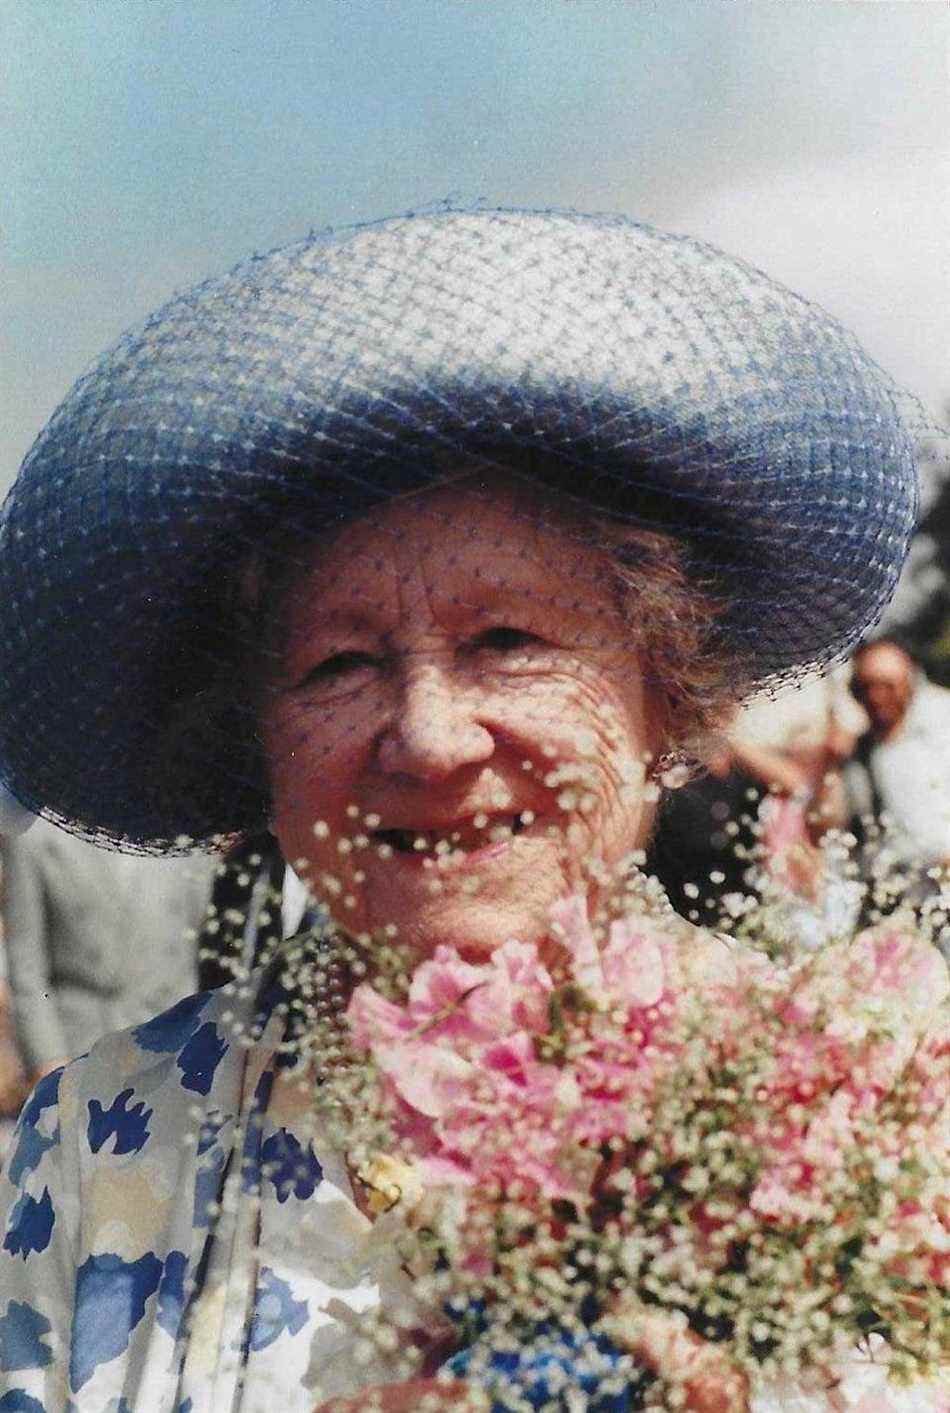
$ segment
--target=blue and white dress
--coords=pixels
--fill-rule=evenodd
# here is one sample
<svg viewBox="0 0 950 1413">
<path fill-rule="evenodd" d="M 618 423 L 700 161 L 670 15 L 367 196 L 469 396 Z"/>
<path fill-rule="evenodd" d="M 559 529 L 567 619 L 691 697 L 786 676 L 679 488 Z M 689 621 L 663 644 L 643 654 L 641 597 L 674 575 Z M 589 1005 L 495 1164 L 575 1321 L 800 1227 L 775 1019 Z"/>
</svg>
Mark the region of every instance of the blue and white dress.
<svg viewBox="0 0 950 1413">
<path fill-rule="evenodd" d="M 416 1292 L 394 1253 L 397 1212 L 369 1221 L 354 1202 L 344 1158 L 321 1136 L 311 1097 L 280 1063 L 287 1021 L 279 994 L 266 974 L 249 985 L 191 996 L 145 1025 L 105 1038 L 86 1055 L 40 1082 L 24 1109 L 0 1179 L 0 1413 L 282 1413 L 310 1413 L 322 1400 L 399 1377 L 369 1336 L 379 1311 L 393 1324 L 438 1334 L 441 1318 L 416 1302 Z M 886 1391 L 883 1366 L 856 1354 L 832 1402 L 820 1387 L 771 1386 L 752 1398 L 751 1413 L 837 1413 L 871 1407 L 895 1413 L 950 1413 L 950 1390 L 945 1381 Z"/>
<path fill-rule="evenodd" d="M 409 1324 L 416 1322 L 411 1285 L 396 1263 L 386 1217 L 371 1224 L 354 1203 L 344 1158 L 321 1140 L 307 1095 L 279 1064 L 285 1019 L 272 987 L 259 983 L 191 996 L 148 1023 L 104 1039 L 90 1053 L 40 1082 L 24 1109 L 0 1181 L 0 1413 L 234 1413 L 309 1413 L 320 1400 L 394 1377 L 366 1334 L 366 1322 L 381 1305 Z"/>
</svg>

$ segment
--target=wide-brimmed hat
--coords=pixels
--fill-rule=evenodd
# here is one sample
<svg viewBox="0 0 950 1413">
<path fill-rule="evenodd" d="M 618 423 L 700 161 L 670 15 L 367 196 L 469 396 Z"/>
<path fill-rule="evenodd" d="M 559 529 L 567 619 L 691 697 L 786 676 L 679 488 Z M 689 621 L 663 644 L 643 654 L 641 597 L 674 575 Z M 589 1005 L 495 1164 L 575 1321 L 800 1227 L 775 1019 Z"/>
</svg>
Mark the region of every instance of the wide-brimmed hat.
<svg viewBox="0 0 950 1413">
<path fill-rule="evenodd" d="M 478 209 L 409 215 L 307 240 L 253 259 L 175 299 L 120 341 L 70 392 L 30 452 L 4 508 L 0 537 L 0 754 L 9 788 L 29 808 L 120 847 L 167 848 L 185 834 L 197 841 L 260 823 L 259 783 L 245 778 L 225 729 L 199 760 L 156 758 L 156 741 L 211 670 L 221 632 L 221 579 L 274 524 L 330 525 L 397 494 L 431 485 L 461 454 L 493 465 L 526 458 L 553 487 L 619 520 L 665 527 L 688 539 L 694 564 L 723 601 L 722 633 L 746 666 L 746 684 L 780 684 L 843 655 L 878 617 L 895 585 L 914 524 L 917 503 L 913 440 L 894 385 L 835 320 L 759 272 L 707 245 L 618 218 L 559 212 Z"/>
</svg>

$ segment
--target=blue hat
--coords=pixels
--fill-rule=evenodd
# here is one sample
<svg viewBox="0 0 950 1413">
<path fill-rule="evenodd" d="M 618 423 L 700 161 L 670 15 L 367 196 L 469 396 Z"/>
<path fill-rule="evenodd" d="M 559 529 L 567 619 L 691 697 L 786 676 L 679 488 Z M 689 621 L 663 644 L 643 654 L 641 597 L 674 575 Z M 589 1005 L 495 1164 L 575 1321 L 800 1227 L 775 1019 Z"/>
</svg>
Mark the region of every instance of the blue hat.
<svg viewBox="0 0 950 1413">
<path fill-rule="evenodd" d="M 460 454 L 536 465 L 538 478 L 611 517 L 674 530 L 723 602 L 723 634 L 747 668 L 746 684 L 781 684 L 842 656 L 877 619 L 895 586 L 915 521 L 917 498 L 912 435 L 893 384 L 834 319 L 760 273 L 709 246 L 619 218 L 559 212 L 478 209 L 403 216 L 278 249 L 176 298 L 119 342 L 71 391 L 27 456 L 0 523 L 0 753 L 8 786 L 30 808 L 106 842 L 151 850 L 257 825 L 262 812 L 260 785 L 224 724 L 198 760 L 169 759 L 157 749 L 170 719 L 199 697 L 221 649 L 221 579 L 276 522 L 331 525 L 397 493 L 430 485 Z"/>
</svg>

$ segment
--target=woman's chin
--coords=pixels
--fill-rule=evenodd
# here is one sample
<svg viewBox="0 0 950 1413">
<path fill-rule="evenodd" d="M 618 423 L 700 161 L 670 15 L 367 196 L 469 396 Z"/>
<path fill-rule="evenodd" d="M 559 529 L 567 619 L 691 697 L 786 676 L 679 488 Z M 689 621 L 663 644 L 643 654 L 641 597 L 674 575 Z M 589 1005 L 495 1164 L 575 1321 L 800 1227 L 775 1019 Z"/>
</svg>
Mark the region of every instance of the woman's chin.
<svg viewBox="0 0 950 1413">
<path fill-rule="evenodd" d="M 562 859 L 547 841 L 532 844 L 530 857 L 524 860 L 510 856 L 487 859 L 477 867 L 465 867 L 442 872 L 422 866 L 399 866 L 399 861 L 368 861 L 358 899 L 362 906 L 339 918 L 349 931 L 376 933 L 395 926 L 397 940 L 422 956 L 431 955 L 439 945 L 452 947 L 467 957 L 485 957 L 511 937 L 523 942 L 538 942 L 548 931 L 550 908 L 566 892 Z"/>
<path fill-rule="evenodd" d="M 528 943 L 539 943 L 547 931 L 550 906 L 557 899 L 555 895 L 543 901 L 526 897 L 511 900 L 485 897 L 435 898 L 401 918 L 395 912 L 376 924 L 391 923 L 397 927 L 396 939 L 422 959 L 432 955 L 440 945 L 452 948 L 469 961 L 483 961 L 498 947 L 511 938 Z"/>
</svg>

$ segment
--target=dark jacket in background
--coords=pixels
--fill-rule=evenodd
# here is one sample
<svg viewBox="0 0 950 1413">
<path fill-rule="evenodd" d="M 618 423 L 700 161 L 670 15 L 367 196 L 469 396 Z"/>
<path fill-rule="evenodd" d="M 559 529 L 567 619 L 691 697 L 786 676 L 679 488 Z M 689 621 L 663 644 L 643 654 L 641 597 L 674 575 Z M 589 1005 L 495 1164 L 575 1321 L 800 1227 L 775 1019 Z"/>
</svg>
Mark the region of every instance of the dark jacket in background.
<svg viewBox="0 0 950 1413">
<path fill-rule="evenodd" d="M 762 788 L 750 777 L 735 770 L 723 779 L 708 773 L 665 795 L 647 857 L 647 872 L 657 875 L 676 911 L 702 923 L 716 924 L 721 898 L 728 893 L 752 893 L 745 875 L 750 866 L 749 852 L 757 840 L 752 828 Z M 727 827 L 732 820 L 739 827 L 734 835 Z M 685 890 L 698 888 L 698 896 Z"/>
</svg>

